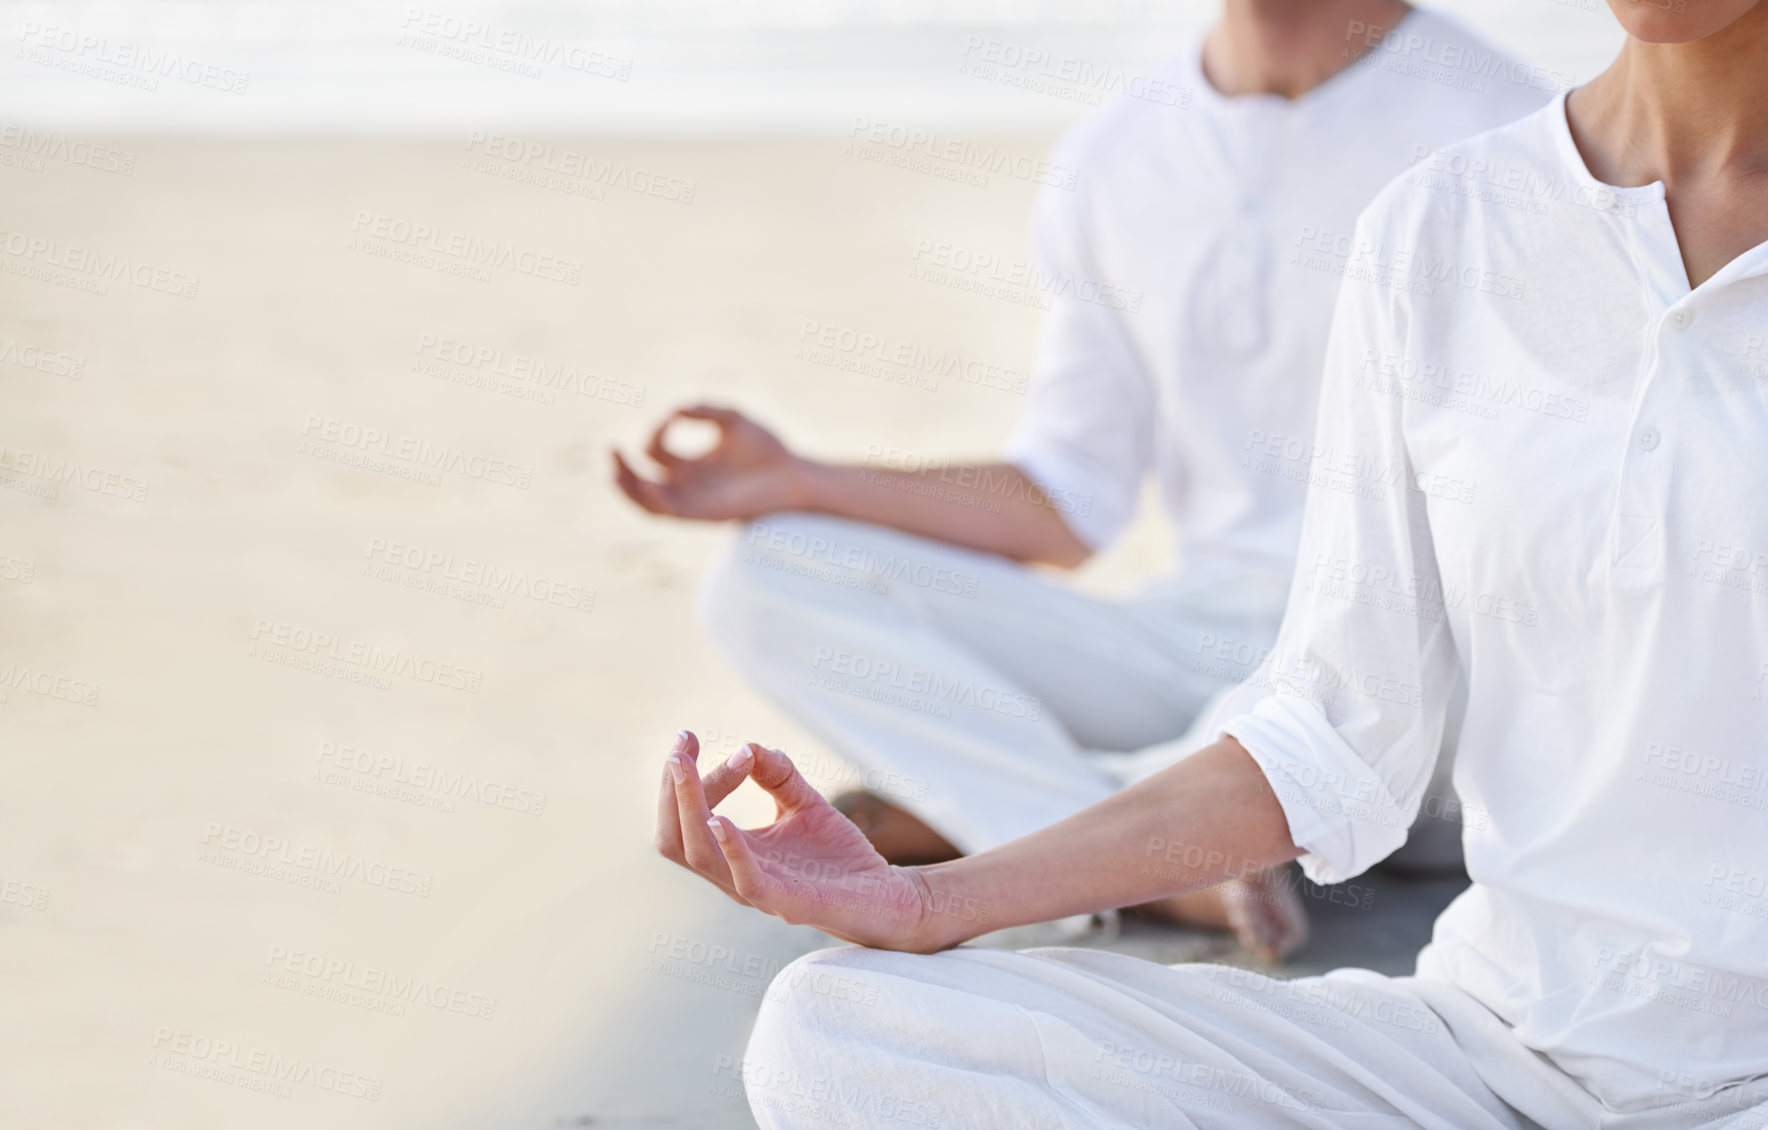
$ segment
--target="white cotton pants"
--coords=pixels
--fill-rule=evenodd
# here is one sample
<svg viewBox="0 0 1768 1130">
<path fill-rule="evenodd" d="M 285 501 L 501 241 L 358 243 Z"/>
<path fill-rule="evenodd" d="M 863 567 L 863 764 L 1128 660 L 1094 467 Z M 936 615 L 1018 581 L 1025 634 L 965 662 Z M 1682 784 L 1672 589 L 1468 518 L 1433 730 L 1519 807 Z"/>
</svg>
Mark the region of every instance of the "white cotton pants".
<svg viewBox="0 0 1768 1130">
<path fill-rule="evenodd" d="M 721 1065 L 744 1084 L 753 1113 L 765 1130 L 936 1127 L 946 1130 L 1118 1130 L 1289 1130 L 1399 1130 L 1758 1130 L 1768 1122 L 1768 1095 L 1697 1098 L 1675 1079 L 1664 1080 L 1661 1102 L 1646 1110 L 1612 1113 L 1544 1058 L 1523 1046 L 1497 1017 L 1455 987 L 1430 980 L 1347 970 L 1287 982 L 1220 965 L 1165 966 L 1100 950 L 1054 949 L 1015 952 L 966 946 L 931 956 L 845 947 L 812 954 L 785 968 L 769 989 L 743 1062 Z"/>
<path fill-rule="evenodd" d="M 1252 673 L 1274 640 L 1285 596 L 1281 586 L 1247 580 L 1212 591 L 1111 600 L 1083 594 L 1013 561 L 869 524 L 790 512 L 751 522 L 707 578 L 700 605 L 712 637 L 740 672 L 855 770 L 846 778 L 911 811 L 967 854 L 984 850 L 1058 821 L 1214 740 L 1203 724 L 1209 702 Z M 1452 865 L 1459 859 L 1458 827 L 1438 823 L 1435 836 L 1414 835 L 1417 866 Z"/>
</svg>

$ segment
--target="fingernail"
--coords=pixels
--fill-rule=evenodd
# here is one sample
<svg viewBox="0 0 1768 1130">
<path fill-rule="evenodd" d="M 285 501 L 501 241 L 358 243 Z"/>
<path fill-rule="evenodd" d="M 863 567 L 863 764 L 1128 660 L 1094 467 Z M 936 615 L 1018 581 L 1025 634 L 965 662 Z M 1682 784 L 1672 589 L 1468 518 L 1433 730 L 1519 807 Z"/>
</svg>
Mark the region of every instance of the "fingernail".
<svg viewBox="0 0 1768 1130">
<path fill-rule="evenodd" d="M 737 751 L 731 758 L 729 763 L 733 769 L 743 770 L 753 761 L 753 752 L 751 746 L 746 744 Z"/>
<path fill-rule="evenodd" d="M 685 779 L 685 765 L 679 756 L 672 755 L 666 760 L 667 771 L 674 782 L 679 783 Z"/>
<path fill-rule="evenodd" d="M 714 837 L 720 841 L 726 840 L 727 836 L 726 830 L 722 822 L 718 817 L 714 816 L 708 820 L 708 825 Z"/>
<path fill-rule="evenodd" d="M 678 730 L 676 739 L 672 748 L 673 753 L 682 753 L 686 750 L 689 737 L 688 732 L 685 730 Z"/>
</svg>

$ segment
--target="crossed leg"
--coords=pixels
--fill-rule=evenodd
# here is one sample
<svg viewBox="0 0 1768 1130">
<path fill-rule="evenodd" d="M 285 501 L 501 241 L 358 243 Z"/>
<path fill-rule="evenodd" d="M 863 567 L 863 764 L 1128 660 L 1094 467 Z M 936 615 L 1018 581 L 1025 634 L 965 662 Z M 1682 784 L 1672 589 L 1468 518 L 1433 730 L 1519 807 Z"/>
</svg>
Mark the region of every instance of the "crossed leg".
<svg viewBox="0 0 1768 1130">
<path fill-rule="evenodd" d="M 899 1126 L 1239 1130 L 1246 1128 L 1485 1130 L 1538 1130 L 1539 1125 L 1499 1098 L 1482 1079 L 1462 1042 L 1471 1037 L 1437 1011 L 1447 987 L 1353 970 L 1287 982 L 1220 965 L 1164 966 L 1098 950 L 1054 949 L 1018 953 L 969 946 L 931 956 L 851 948 L 814 953 L 781 971 L 764 1003 L 741 1070 L 754 1116 L 768 1129 Z M 1471 1039 L 1509 1039 L 1488 1029 Z"/>
</svg>

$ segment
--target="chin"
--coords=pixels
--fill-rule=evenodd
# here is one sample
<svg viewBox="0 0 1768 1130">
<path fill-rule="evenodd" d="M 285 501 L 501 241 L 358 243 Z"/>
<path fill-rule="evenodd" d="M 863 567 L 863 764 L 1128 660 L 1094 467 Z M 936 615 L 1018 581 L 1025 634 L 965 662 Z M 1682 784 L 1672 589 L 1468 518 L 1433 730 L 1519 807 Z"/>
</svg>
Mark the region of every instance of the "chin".
<svg viewBox="0 0 1768 1130">
<path fill-rule="evenodd" d="M 1665 44 L 1692 42 L 1720 32 L 1761 6 L 1764 0 L 1608 0 L 1609 8 L 1630 37 L 1644 42 Z"/>
</svg>

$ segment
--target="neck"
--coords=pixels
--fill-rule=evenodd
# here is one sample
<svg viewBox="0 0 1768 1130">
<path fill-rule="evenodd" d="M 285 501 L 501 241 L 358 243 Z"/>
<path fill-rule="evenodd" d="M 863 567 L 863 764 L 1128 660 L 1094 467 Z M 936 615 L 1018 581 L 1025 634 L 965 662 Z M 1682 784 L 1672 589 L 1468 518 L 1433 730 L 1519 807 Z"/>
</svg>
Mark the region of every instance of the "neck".
<svg viewBox="0 0 1768 1130">
<path fill-rule="evenodd" d="M 1400 21 L 1411 8 L 1402 0 L 1226 0 L 1221 21 L 1206 39 L 1202 58 L 1209 83 L 1225 95 L 1273 94 L 1296 99 L 1348 67 Z"/>
<path fill-rule="evenodd" d="M 1614 64 L 1571 95 L 1573 123 L 1599 178 L 1616 185 L 1687 182 L 1727 170 L 1768 173 L 1768 4 L 1761 4 L 1726 28 L 1704 38 L 1678 43 L 1648 42 L 1628 36 Z"/>
</svg>

